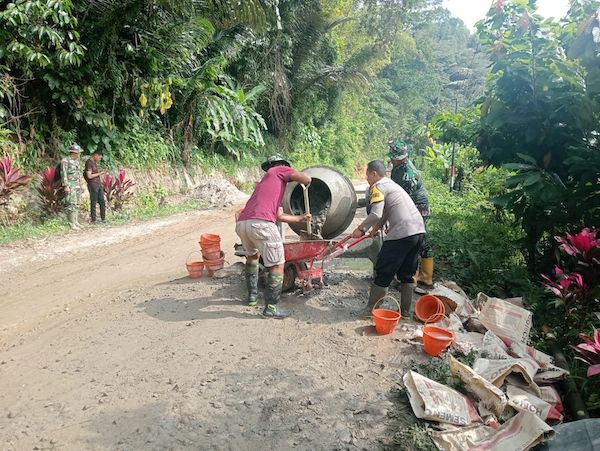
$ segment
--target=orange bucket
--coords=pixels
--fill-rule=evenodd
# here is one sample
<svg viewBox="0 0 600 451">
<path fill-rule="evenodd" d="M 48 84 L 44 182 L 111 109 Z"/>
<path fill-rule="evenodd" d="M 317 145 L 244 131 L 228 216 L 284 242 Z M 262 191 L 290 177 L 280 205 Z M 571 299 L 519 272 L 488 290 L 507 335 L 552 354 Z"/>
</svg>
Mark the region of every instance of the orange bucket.
<svg viewBox="0 0 600 451">
<path fill-rule="evenodd" d="M 220 246 L 221 239 L 219 235 L 215 234 L 204 233 L 206 234 L 201 234 L 199 243 L 202 248 L 207 247 L 213 245 Z"/>
<path fill-rule="evenodd" d="M 188 260 L 190 255 L 198 251 L 192 251 L 188 256 L 186 260 L 186 267 L 190 278 L 201 278 L 203 274 L 204 268 L 205 265 L 203 261 L 195 261 L 189 262 Z"/>
<path fill-rule="evenodd" d="M 436 357 L 441 355 L 455 339 L 454 332 L 435 326 L 429 326 L 425 325 L 422 329 L 423 334 L 424 350 L 429 355 Z"/>
<path fill-rule="evenodd" d="M 443 302 L 438 297 L 431 295 L 424 295 L 417 300 L 415 306 L 415 313 L 418 319 L 423 322 L 431 322 L 431 323 L 440 321 L 444 318 L 445 312 L 445 308 Z"/>
<path fill-rule="evenodd" d="M 213 234 L 202 234 L 199 242 L 202 253 L 204 260 L 217 260 L 221 257 L 220 236 Z"/>
<path fill-rule="evenodd" d="M 219 246 L 216 247 L 208 249 L 202 249 L 202 254 L 203 258 L 205 261 L 212 260 L 217 260 L 222 257 L 221 256 L 222 251 L 221 250 Z"/>
<path fill-rule="evenodd" d="M 218 259 L 205 261 L 204 263 L 207 268 L 209 277 L 213 277 L 215 272 L 223 268 L 224 267 L 225 255 L 221 250 L 220 254 L 220 258 Z"/>
<path fill-rule="evenodd" d="M 401 317 L 400 306 L 398 302 L 391 296 L 386 296 L 380 300 L 374 305 L 376 306 L 386 298 L 394 300 L 398 307 L 398 311 L 387 309 L 373 309 L 371 313 L 373 318 L 374 323 L 377 334 L 382 335 L 392 334 Z"/>
</svg>

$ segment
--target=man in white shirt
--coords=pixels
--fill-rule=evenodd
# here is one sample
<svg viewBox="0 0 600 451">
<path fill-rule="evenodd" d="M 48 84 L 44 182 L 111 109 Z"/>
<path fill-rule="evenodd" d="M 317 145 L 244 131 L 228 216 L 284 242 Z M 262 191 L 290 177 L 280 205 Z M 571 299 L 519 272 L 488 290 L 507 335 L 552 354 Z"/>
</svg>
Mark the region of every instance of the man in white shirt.
<svg viewBox="0 0 600 451">
<path fill-rule="evenodd" d="M 369 314 L 377 302 L 387 294 L 388 288 L 395 276 L 401 282 L 401 300 L 402 314 L 409 317 L 412 313 L 413 277 L 417 268 L 419 252 L 425 235 L 425 229 L 422 217 L 414 203 L 404 189 L 387 177 L 385 164 L 379 160 L 369 162 L 366 172 L 367 180 L 371 188 L 371 194 L 369 202 L 371 206 L 370 214 L 353 233 L 353 237 L 358 238 L 368 232 L 373 236 L 388 222 L 389 227 L 375 265 L 375 278 L 370 290 L 369 299 L 365 313 Z"/>
</svg>

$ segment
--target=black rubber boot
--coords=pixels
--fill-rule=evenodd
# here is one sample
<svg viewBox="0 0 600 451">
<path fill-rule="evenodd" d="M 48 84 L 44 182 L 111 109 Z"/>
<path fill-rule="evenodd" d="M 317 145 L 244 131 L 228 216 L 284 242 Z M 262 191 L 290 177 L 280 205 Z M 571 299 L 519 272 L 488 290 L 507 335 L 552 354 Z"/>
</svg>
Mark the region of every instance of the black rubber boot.
<svg viewBox="0 0 600 451">
<path fill-rule="evenodd" d="M 265 317 L 281 319 L 288 317 L 291 314 L 278 306 L 280 300 L 283 283 L 283 275 L 274 273 L 269 273 L 267 285 L 265 289 L 265 308 L 262 313 Z"/>
<path fill-rule="evenodd" d="M 258 299 L 258 286 L 259 270 L 259 266 L 257 261 L 253 261 L 252 263 L 248 262 L 246 263 L 245 272 L 246 283 L 248 294 L 248 299 L 247 301 L 249 306 L 256 306 Z"/>
<path fill-rule="evenodd" d="M 414 312 L 413 297 L 414 287 L 414 283 L 403 283 L 400 285 L 401 297 L 401 311 L 402 317 L 409 319 L 413 318 Z"/>
</svg>

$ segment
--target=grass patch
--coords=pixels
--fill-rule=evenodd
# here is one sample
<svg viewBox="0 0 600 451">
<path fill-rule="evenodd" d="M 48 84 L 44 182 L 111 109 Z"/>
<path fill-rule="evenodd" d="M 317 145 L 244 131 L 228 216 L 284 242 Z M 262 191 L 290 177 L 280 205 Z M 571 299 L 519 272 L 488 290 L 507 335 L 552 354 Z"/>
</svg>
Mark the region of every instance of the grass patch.
<svg viewBox="0 0 600 451">
<path fill-rule="evenodd" d="M 6 244 L 25 239 L 53 235 L 68 231 L 69 229 L 65 218 L 53 218 L 41 223 L 39 221 L 27 220 L 14 225 L 4 226 L 0 226 L 0 244 Z"/>
<path fill-rule="evenodd" d="M 199 200 L 191 200 L 172 205 L 155 206 L 143 205 L 139 205 L 135 208 L 131 210 L 124 210 L 120 212 L 116 212 L 108 219 L 107 223 L 118 225 L 125 224 L 129 222 L 151 218 L 163 217 L 185 212 L 199 210 L 207 208 L 207 203 Z"/>
<path fill-rule="evenodd" d="M 169 205 L 159 205 L 156 201 L 150 202 L 146 196 L 145 201 L 141 202 L 136 198 L 136 202 L 121 212 L 107 212 L 107 225 L 121 225 L 150 218 L 163 217 L 185 212 L 206 209 L 207 203 L 199 200 L 188 200 L 177 204 Z M 30 219 L 13 225 L 5 226 L 0 226 L 0 245 L 3 245 L 30 238 L 36 238 L 61 234 L 66 233 L 70 231 L 66 218 L 63 216 L 49 219 L 42 222 Z M 84 212 L 80 210 L 80 219 L 89 214 L 88 210 Z"/>
<path fill-rule="evenodd" d="M 394 436 L 395 444 L 394 449 L 402 451 L 437 451 L 438 449 L 430 437 L 433 430 L 426 422 L 418 422 L 404 429 Z"/>
<path fill-rule="evenodd" d="M 473 190 L 467 190 L 460 192 L 449 192 L 448 187 L 436 179 L 425 174 L 426 181 L 432 212 L 428 225 L 428 233 L 434 250 L 437 275 L 457 282 L 471 297 L 482 291 L 494 296 L 505 297 L 522 295 L 531 289 L 520 241 L 524 236 L 522 231 L 513 225 L 511 218 L 497 211 L 484 193 Z"/>
</svg>

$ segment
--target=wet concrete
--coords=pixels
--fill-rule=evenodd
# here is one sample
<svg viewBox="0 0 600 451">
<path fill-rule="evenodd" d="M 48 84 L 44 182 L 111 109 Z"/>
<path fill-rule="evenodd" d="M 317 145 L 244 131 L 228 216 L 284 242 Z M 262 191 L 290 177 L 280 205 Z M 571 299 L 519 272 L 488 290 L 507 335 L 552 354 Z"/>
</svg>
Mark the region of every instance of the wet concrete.
<svg viewBox="0 0 600 451">
<path fill-rule="evenodd" d="M 360 273 L 371 274 L 373 266 L 371 262 L 368 258 L 339 258 L 331 261 L 329 268 L 330 270 L 338 272 L 347 272 Z"/>
<path fill-rule="evenodd" d="M 324 166 L 314 166 L 303 171 L 312 177 L 312 182 L 308 190 L 310 205 L 310 212 L 313 217 L 312 224 L 313 228 L 312 232 L 320 235 L 325 239 L 334 239 L 348 228 L 354 217 L 357 206 L 357 200 L 355 191 L 351 181 L 340 172 L 332 168 Z M 289 183 L 282 204 L 285 212 L 297 215 L 305 213 L 304 191 L 302 187 L 294 183 Z M 306 230 L 306 224 L 289 224 L 296 234 L 301 235 L 302 230 Z"/>
</svg>

